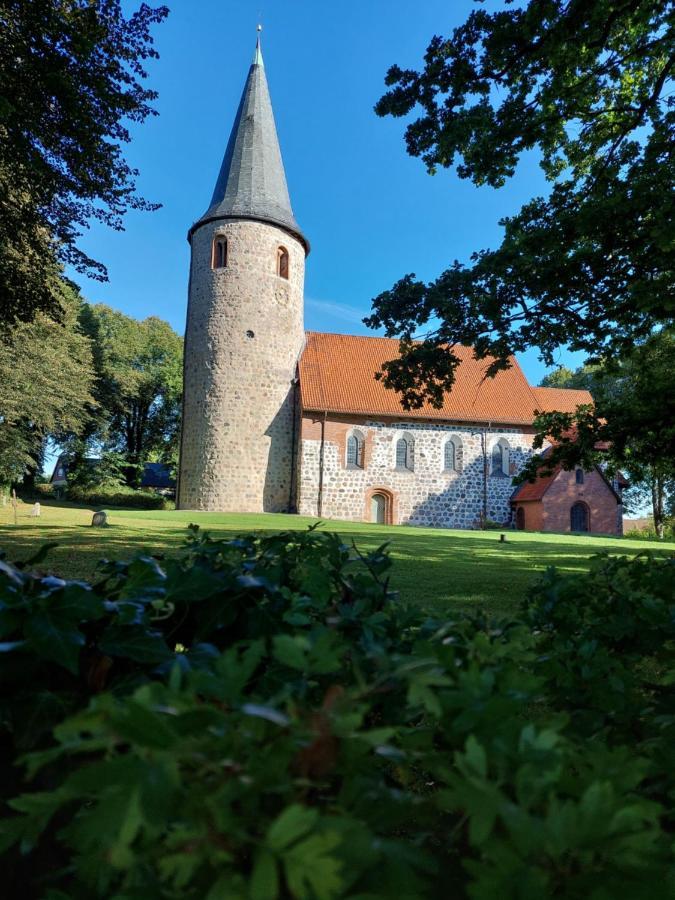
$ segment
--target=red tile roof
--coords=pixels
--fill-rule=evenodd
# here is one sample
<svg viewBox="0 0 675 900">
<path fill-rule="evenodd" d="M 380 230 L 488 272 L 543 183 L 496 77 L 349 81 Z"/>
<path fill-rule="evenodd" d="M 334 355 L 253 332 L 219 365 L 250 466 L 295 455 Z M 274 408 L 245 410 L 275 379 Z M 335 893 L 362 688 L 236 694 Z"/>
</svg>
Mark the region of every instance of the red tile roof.
<svg viewBox="0 0 675 900">
<path fill-rule="evenodd" d="M 578 405 L 593 404 L 592 396 L 588 390 L 541 387 L 533 387 L 532 389 L 535 395 L 538 412 L 552 412 L 557 411 L 566 413 L 575 411 Z"/>
<path fill-rule="evenodd" d="M 302 404 L 306 410 L 347 414 L 407 418 L 488 422 L 519 425 L 531 425 L 536 410 L 546 403 L 547 409 L 560 408 L 564 400 L 564 411 L 573 410 L 578 402 L 590 402 L 589 392 L 531 388 L 514 357 L 510 358 L 511 368 L 498 372 L 494 378 L 485 378 L 485 372 L 490 360 L 475 360 L 471 347 L 455 347 L 454 351 L 461 361 L 456 371 L 456 380 L 452 390 L 446 394 L 442 408 L 437 410 L 428 404 L 417 410 L 406 411 L 402 408 L 399 395 L 374 378 L 383 363 L 399 356 L 399 342 L 388 338 L 308 332 L 306 336 L 306 345 L 299 364 L 300 385 Z"/>
</svg>

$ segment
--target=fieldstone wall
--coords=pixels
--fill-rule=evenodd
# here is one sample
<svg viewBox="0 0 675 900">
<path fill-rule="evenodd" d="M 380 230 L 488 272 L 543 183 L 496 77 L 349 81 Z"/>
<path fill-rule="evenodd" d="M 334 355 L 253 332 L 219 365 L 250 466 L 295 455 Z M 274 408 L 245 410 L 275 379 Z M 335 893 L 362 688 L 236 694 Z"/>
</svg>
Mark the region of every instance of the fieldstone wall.
<svg viewBox="0 0 675 900">
<path fill-rule="evenodd" d="M 483 505 L 483 459 L 480 436 L 474 432 L 483 426 L 470 427 L 466 423 L 386 422 L 363 420 L 337 420 L 333 418 L 325 423 L 323 491 L 321 515 L 327 518 L 370 521 L 369 496 L 377 487 L 390 491 L 394 498 L 395 523 L 458 528 L 477 527 Z M 300 451 L 298 512 L 307 515 L 318 515 L 319 469 L 321 438 L 321 419 L 304 413 Z M 509 441 L 511 476 L 520 470 L 532 451 L 533 430 L 504 427 L 486 428 L 488 467 L 490 473 L 492 448 L 501 437 Z M 487 474 L 487 513 L 490 520 L 507 524 L 511 519 L 510 499 L 513 489 L 512 478 Z M 353 427 L 366 437 L 364 468 L 348 468 L 346 464 L 346 440 Z M 404 433 L 414 438 L 414 472 L 396 470 L 395 443 Z M 460 440 L 459 471 L 444 471 L 444 444 L 451 435 Z"/>
<path fill-rule="evenodd" d="M 300 242 L 272 224 L 243 220 L 224 220 L 204 224 L 193 233 L 185 348 L 184 409 L 177 507 L 185 509 L 254 512 L 287 510 L 295 504 L 292 495 L 294 383 L 297 361 L 304 343 L 303 302 L 305 251 Z M 221 235 L 227 238 L 227 267 L 220 269 L 211 268 L 213 238 Z M 289 280 L 276 276 L 277 249 L 283 245 L 290 257 Z"/>
</svg>

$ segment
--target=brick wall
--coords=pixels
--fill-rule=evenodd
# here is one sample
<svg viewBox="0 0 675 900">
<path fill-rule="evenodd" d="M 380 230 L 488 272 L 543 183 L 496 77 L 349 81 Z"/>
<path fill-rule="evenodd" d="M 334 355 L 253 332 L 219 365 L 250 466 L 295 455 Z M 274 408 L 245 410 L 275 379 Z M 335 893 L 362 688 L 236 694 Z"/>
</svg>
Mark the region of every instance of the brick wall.
<svg viewBox="0 0 675 900">
<path fill-rule="evenodd" d="M 620 533 L 617 527 L 617 499 L 604 479 L 597 470 L 585 472 L 583 485 L 576 484 L 575 472 L 562 470 L 556 477 L 542 499 L 542 529 L 546 531 L 571 532 L 570 513 L 572 505 L 578 501 L 586 503 L 590 513 L 590 531 L 597 533 L 614 534 Z"/>
</svg>

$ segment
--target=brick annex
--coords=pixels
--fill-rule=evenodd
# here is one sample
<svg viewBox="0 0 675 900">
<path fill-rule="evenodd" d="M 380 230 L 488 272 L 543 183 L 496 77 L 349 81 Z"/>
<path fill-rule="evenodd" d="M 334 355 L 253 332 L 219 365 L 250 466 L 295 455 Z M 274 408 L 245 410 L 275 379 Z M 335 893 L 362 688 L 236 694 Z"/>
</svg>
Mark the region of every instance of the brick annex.
<svg viewBox="0 0 675 900">
<path fill-rule="evenodd" d="M 455 383 L 439 410 L 428 405 L 414 411 L 404 411 L 398 395 L 374 378 L 384 362 L 398 355 L 397 340 L 304 331 L 304 266 L 310 247 L 292 212 L 260 47 L 258 42 L 209 208 L 190 230 L 191 257 L 185 351 L 183 425 L 177 499 L 179 508 L 239 512 L 291 512 L 334 519 L 461 528 L 477 528 L 483 519 L 528 530 L 622 533 L 621 484 L 609 481 L 601 470 L 568 472 L 558 469 L 550 476 L 514 489 L 512 481 L 532 452 L 536 411 L 570 411 L 593 400 L 587 391 L 530 387 L 516 359 L 493 379 L 484 377 L 489 361 L 477 361 L 469 348 L 461 348 Z"/>
</svg>

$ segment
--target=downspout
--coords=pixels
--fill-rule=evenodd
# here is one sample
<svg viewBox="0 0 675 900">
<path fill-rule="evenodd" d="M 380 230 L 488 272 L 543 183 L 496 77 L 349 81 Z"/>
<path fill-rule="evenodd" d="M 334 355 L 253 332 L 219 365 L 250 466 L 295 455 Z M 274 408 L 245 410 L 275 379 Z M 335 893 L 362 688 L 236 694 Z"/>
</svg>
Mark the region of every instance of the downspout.
<svg viewBox="0 0 675 900">
<path fill-rule="evenodd" d="M 486 444 L 486 433 L 484 429 L 481 434 L 482 440 L 483 468 L 483 518 L 482 525 L 483 531 L 486 527 L 487 517 L 487 470 L 488 466 Z M 491 422 L 489 426 L 491 428 Z"/>
<path fill-rule="evenodd" d="M 320 445 L 319 468 L 319 478 L 317 504 L 317 516 L 321 518 L 323 507 L 323 488 L 324 466 L 325 436 L 325 427 L 327 416 L 327 411 L 324 411 L 322 420 L 321 421 L 321 438 Z"/>
<path fill-rule="evenodd" d="M 297 374 L 292 381 L 292 404 L 293 408 L 292 415 L 292 434 L 291 457 L 291 465 L 289 495 L 288 506 L 288 512 L 293 513 L 297 511 L 297 505 L 295 502 L 296 480 L 297 464 L 296 456 L 297 436 L 296 432 L 297 426 L 297 388 L 299 380 Z"/>
</svg>

